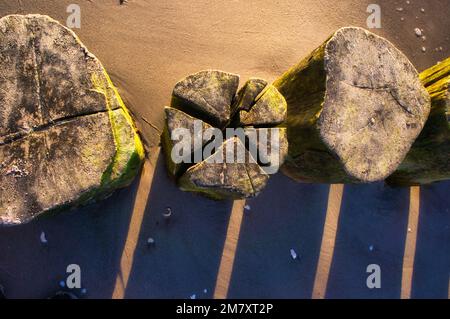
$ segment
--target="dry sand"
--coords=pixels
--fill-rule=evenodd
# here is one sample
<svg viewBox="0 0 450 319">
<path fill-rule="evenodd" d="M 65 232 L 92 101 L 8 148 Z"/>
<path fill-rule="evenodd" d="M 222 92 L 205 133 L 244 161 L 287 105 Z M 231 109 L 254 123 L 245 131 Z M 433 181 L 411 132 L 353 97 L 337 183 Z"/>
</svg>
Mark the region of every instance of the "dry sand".
<svg viewBox="0 0 450 319">
<path fill-rule="evenodd" d="M 163 107 L 168 104 L 173 86 L 181 77 L 203 69 L 214 68 L 241 74 L 243 83 L 250 75 L 272 80 L 320 44 L 337 28 L 350 25 L 366 27 L 367 4 L 374 1 L 286 0 L 182 1 L 178 0 L 156 1 L 131 0 L 120 6 L 118 0 L 78 0 L 81 10 L 81 29 L 74 30 L 90 50 L 102 61 L 135 117 L 150 154 L 141 180 L 100 203 L 33 222 L 22 227 L 0 229 L 0 280 L 11 297 L 44 297 L 57 289 L 69 263 L 80 263 L 88 297 L 188 297 L 194 293 L 199 297 L 212 297 L 222 254 L 232 203 L 219 203 L 181 192 L 166 178 L 163 162 L 156 151 L 163 122 Z M 244 216 L 229 291 L 229 297 L 311 297 L 327 208 L 328 185 L 298 185 L 281 175 L 276 175 L 263 195 L 251 201 L 252 213 Z M 403 256 L 407 231 L 409 189 L 391 189 L 380 184 L 345 187 L 327 293 L 328 297 L 400 297 Z M 371 30 L 387 38 L 405 53 L 420 71 L 450 55 L 450 4 L 448 0 L 418 1 L 395 1 L 379 0 L 382 10 L 382 28 Z M 415 268 L 412 297 L 448 297 L 450 258 L 449 182 L 422 188 Z M 67 19 L 66 7 L 74 0 L 7 0 L 0 3 L 0 16 L 15 13 L 36 13 L 47 14 L 63 22 Z M 365 265 L 373 262 L 382 264 L 385 270 L 383 290 L 368 290 L 365 286 Z M 301 251 L 302 259 L 298 265 L 290 261 L 289 250 L 292 246 Z M 166 206 L 172 206 L 174 218 L 168 224 L 160 217 Z M 38 239 L 42 231 L 46 232 L 49 243 L 43 246 Z M 149 236 L 156 240 L 155 248 L 147 249 L 145 242 Z M 415 27 L 424 29 L 425 42 L 414 34 Z M 375 253 L 368 252 L 367 246 L 374 244 Z"/>
<path fill-rule="evenodd" d="M 367 4 L 374 1 L 351 0 L 338 2 L 326 0 L 294 1 L 283 0 L 275 1 L 266 0 L 236 1 L 181 1 L 177 0 L 157 1 L 129 0 L 125 5 L 119 5 L 119 0 L 75 0 L 81 7 L 81 28 L 75 31 L 92 52 L 102 61 L 127 104 L 133 112 L 149 146 L 158 144 L 157 133 L 141 119 L 144 117 L 159 128 L 163 127 L 163 107 L 169 103 L 172 88 L 177 81 L 188 74 L 204 69 L 215 68 L 240 74 L 243 81 L 251 76 L 260 77 L 270 80 L 274 79 L 320 44 L 337 28 L 350 25 L 366 27 Z M 449 5 L 447 0 L 420 1 L 416 0 L 407 5 L 405 1 L 384 1 L 378 1 L 382 9 L 382 28 L 374 31 L 390 40 L 408 56 L 419 71 L 450 55 L 450 37 Z M 36 13 L 47 14 L 64 23 L 68 16 L 65 8 L 75 1 L 57 0 L 5 0 L 0 5 L 0 16 L 15 13 Z M 416 27 L 423 29 L 427 38 L 424 43 L 413 33 Z M 443 46 L 443 52 L 436 52 L 434 48 Z M 421 46 L 427 47 L 427 53 L 422 53 Z M 397 11 L 398 6 L 404 8 L 402 12 Z M 425 8 L 425 13 L 420 12 L 420 8 Z"/>
</svg>

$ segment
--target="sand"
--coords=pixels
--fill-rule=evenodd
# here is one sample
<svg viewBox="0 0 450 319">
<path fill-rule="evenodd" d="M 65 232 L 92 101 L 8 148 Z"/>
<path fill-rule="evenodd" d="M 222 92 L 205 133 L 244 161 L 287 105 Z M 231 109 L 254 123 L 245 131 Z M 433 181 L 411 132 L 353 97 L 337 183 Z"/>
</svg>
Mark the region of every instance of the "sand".
<svg viewBox="0 0 450 319">
<path fill-rule="evenodd" d="M 159 133 L 163 125 L 163 107 L 168 104 L 173 85 L 186 75 L 203 69 L 214 68 L 240 74 L 242 83 L 251 76 L 272 80 L 319 45 L 337 28 L 349 25 L 366 27 L 367 1 L 294 0 L 262 1 L 153 1 L 131 0 L 120 6 L 118 0 L 78 0 L 81 10 L 81 28 L 75 31 L 92 52 L 102 61 L 134 116 L 150 154 L 141 179 L 103 202 L 36 221 L 22 227 L 0 229 L 0 280 L 11 297 L 45 297 L 58 289 L 58 282 L 66 277 L 65 270 L 69 263 L 81 265 L 83 286 L 87 289 L 86 297 L 174 297 L 187 298 L 194 293 L 199 297 L 212 297 L 221 260 L 232 203 L 219 203 L 181 192 L 167 179 L 158 149 Z M 328 199 L 329 186 L 297 184 L 278 174 L 261 196 L 248 202 L 253 206 L 250 215 L 244 215 L 228 297 L 311 297 L 317 267 Z M 345 187 L 327 293 L 328 297 L 400 297 L 403 257 L 407 232 L 409 189 L 389 189 L 379 183 L 373 185 Z M 370 30 L 387 38 L 406 54 L 419 71 L 450 55 L 450 21 L 448 17 L 450 5 L 446 0 L 422 1 L 380 1 L 382 12 L 382 28 Z M 422 188 L 415 271 L 412 297 L 448 297 L 450 258 L 447 253 L 450 248 L 448 182 Z M 73 0 L 9 0 L 0 2 L 0 16 L 15 13 L 42 13 L 62 21 L 67 19 L 66 8 Z M 365 266 L 373 261 L 381 263 L 386 271 L 383 289 L 374 291 L 365 287 Z M 292 264 L 289 253 L 293 246 L 304 256 L 300 264 Z M 169 205 L 173 210 L 173 218 L 168 225 L 161 215 Z M 48 245 L 42 245 L 38 239 L 43 230 L 47 233 Z M 425 41 L 415 35 L 415 27 L 424 29 Z M 146 243 L 148 236 L 155 239 L 155 248 L 147 249 Z M 366 248 L 373 243 L 377 254 L 370 254 Z"/>
<path fill-rule="evenodd" d="M 203 69 L 214 68 L 240 74 L 243 81 L 251 76 L 272 80 L 320 44 L 337 28 L 350 25 L 366 27 L 366 1 L 356 0 L 335 2 L 323 0 L 317 1 L 206 1 L 184 2 L 179 0 L 159 1 L 131 0 L 120 6 L 118 0 L 77 1 L 81 9 L 81 28 L 75 31 L 92 52 L 103 62 L 129 108 L 133 111 L 148 145 L 153 146 L 159 143 L 154 129 L 142 120 L 142 116 L 159 128 L 163 127 L 163 107 L 170 102 L 170 94 L 175 83 L 186 75 Z M 378 1 L 382 7 L 382 28 L 373 31 L 391 41 L 410 58 L 419 71 L 448 56 L 450 52 L 449 38 L 448 2 L 444 0 L 429 2 L 415 0 L 408 6 L 405 1 Z M 65 8 L 74 1 L 57 0 L 43 1 L 9 0 L 0 4 L 0 14 L 23 13 L 42 13 L 64 22 L 68 16 Z M 415 27 L 424 28 L 425 42 L 415 36 Z M 422 53 L 421 46 L 427 47 L 427 53 Z M 435 52 L 435 48 L 441 46 L 443 51 Z M 404 7 L 402 12 L 397 12 L 396 7 Z M 423 6 L 425 13 L 419 11 Z"/>
</svg>

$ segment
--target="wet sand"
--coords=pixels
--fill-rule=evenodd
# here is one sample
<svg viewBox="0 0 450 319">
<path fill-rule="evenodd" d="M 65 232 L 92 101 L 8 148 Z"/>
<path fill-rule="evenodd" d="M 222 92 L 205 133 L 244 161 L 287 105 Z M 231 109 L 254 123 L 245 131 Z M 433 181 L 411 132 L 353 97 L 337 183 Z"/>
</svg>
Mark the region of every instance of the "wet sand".
<svg viewBox="0 0 450 319">
<path fill-rule="evenodd" d="M 366 27 L 367 1 L 294 1 L 163 1 L 159 2 L 131 0 L 119 6 L 119 0 L 81 1 L 81 29 L 75 31 L 92 52 L 102 61 L 136 120 L 150 154 L 141 177 L 131 187 L 119 191 L 105 201 L 51 217 L 42 218 L 24 226 L 0 229 L 0 282 L 5 286 L 8 296 L 18 298 L 43 298 L 57 290 L 59 281 L 66 277 L 65 270 L 69 263 L 80 264 L 82 271 L 82 283 L 89 298 L 163 298 L 214 297 L 218 274 L 224 273 L 229 279 L 227 297 L 276 297 L 311 298 L 318 273 L 326 277 L 325 297 L 399 298 L 405 288 L 405 251 L 409 232 L 415 236 L 412 277 L 409 281 L 411 297 L 431 297 L 448 298 L 450 261 L 450 203 L 448 182 L 420 188 L 418 228 L 408 231 L 410 208 L 410 190 L 406 188 L 392 189 L 380 184 L 344 186 L 334 229 L 326 225 L 329 197 L 329 185 L 298 184 L 279 174 L 273 177 L 267 189 L 258 198 L 247 201 L 252 211 L 243 211 L 242 223 L 231 230 L 240 233 L 233 258 L 222 258 L 224 247 L 231 247 L 228 223 L 234 203 L 215 202 L 179 191 L 166 176 L 163 161 L 157 150 L 163 119 L 163 107 L 169 103 L 172 86 L 183 76 L 203 69 L 214 68 L 240 74 L 243 81 L 252 76 L 272 80 L 320 44 L 337 28 L 349 25 Z M 408 6 L 405 1 L 378 1 L 382 9 L 382 28 L 371 30 L 387 38 L 403 51 L 420 71 L 450 55 L 450 4 L 445 0 L 425 1 L 411 0 Z M 62 22 L 67 19 L 66 7 L 74 1 L 8 1 L 0 3 L 0 16 L 13 13 L 46 13 Z M 379 263 L 383 272 L 382 289 L 369 290 L 365 285 L 366 266 L 371 263 Z M 168 224 L 161 215 L 169 205 L 174 214 Z M 425 42 L 414 34 L 414 27 L 424 28 Z M 302 257 L 294 261 L 288 253 L 293 247 Z M 44 230 L 49 243 L 43 246 L 38 239 Z M 146 247 L 149 236 L 155 239 L 154 247 Z"/>
</svg>

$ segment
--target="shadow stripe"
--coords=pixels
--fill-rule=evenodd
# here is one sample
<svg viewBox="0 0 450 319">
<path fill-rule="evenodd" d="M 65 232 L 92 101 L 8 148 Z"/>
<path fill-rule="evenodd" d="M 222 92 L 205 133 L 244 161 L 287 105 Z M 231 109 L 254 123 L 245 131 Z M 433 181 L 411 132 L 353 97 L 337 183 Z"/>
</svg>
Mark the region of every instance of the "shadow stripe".
<svg viewBox="0 0 450 319">
<path fill-rule="evenodd" d="M 229 286 L 232 274 L 237 245 L 239 240 L 239 236 L 244 212 L 245 200 L 236 200 L 234 202 L 228 226 L 224 247 L 220 263 L 214 294 L 214 299 L 223 299 L 227 298 Z"/>
<path fill-rule="evenodd" d="M 325 298 L 326 291 L 330 272 L 331 264 L 333 258 L 337 231 L 339 218 L 341 207 L 344 185 L 340 184 L 332 184 L 330 186 L 326 216 L 320 251 L 319 259 L 316 272 L 312 294 L 312 299 L 321 299 Z"/>
<path fill-rule="evenodd" d="M 126 240 L 120 262 L 120 268 L 116 280 L 114 290 L 112 295 L 112 299 L 123 299 L 125 294 L 126 289 L 131 271 L 135 252 L 147 203 L 150 192 L 156 165 L 151 164 L 150 160 L 146 159 L 143 166 L 140 179 L 137 193 L 130 222 Z M 160 151 L 158 147 L 157 150 L 151 156 L 157 159 Z"/>
<path fill-rule="evenodd" d="M 420 187 L 415 186 L 410 188 L 410 201 L 408 221 L 407 232 L 405 243 L 405 249 L 403 257 L 402 277 L 401 292 L 401 299 L 409 299 L 411 296 L 412 280 L 413 274 L 413 270 L 416 248 L 417 235 L 418 229 L 419 212 L 420 200 Z"/>
</svg>

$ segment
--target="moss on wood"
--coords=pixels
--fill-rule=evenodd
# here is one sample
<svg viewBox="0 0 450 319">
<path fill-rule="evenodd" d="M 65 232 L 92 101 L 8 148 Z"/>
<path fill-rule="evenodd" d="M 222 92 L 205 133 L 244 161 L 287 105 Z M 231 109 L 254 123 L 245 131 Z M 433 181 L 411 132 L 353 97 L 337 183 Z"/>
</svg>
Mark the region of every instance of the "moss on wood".
<svg viewBox="0 0 450 319">
<path fill-rule="evenodd" d="M 27 222 L 45 212 L 55 212 L 70 207 L 81 205 L 92 200 L 104 198 L 116 189 L 128 185 L 139 171 L 144 155 L 143 146 L 130 114 L 100 62 L 80 41 L 74 32 L 49 17 L 40 15 L 10 15 L 0 19 L 0 78 L 5 80 L 0 82 L 0 103 L 3 109 L 0 113 L 0 224 L 19 224 Z"/>
<path fill-rule="evenodd" d="M 400 185 L 405 186 L 427 184 L 434 182 L 450 179 L 450 69 L 450 58 L 447 59 L 420 73 L 420 78 L 431 97 L 431 111 L 426 123 L 421 133 L 411 148 L 405 159 L 396 171 L 387 179 L 387 183 L 394 185 Z"/>
<path fill-rule="evenodd" d="M 429 112 L 429 96 L 417 77 L 417 72 L 405 56 L 386 40 L 360 28 L 349 27 L 340 29 L 309 55 L 275 81 L 273 85 L 282 93 L 287 102 L 287 125 L 289 145 L 289 155 L 282 169 L 285 174 L 297 180 L 309 182 L 334 183 L 370 182 L 384 179 L 396 169 L 419 133 Z"/>
<path fill-rule="evenodd" d="M 172 103 L 172 108 L 166 108 L 166 125 L 161 137 L 169 175 L 175 179 L 182 190 L 201 194 L 216 200 L 249 198 L 258 195 L 266 184 L 270 174 L 278 171 L 275 155 L 279 155 L 279 162 L 284 160 L 287 149 L 286 131 L 281 128 L 279 136 L 279 145 L 272 145 L 270 137 L 265 146 L 269 148 L 269 154 L 262 154 L 266 157 L 259 164 L 256 158 L 245 149 L 245 163 L 231 163 L 224 160 L 219 163 L 212 163 L 208 160 L 226 151 L 227 146 L 244 148 L 248 144 L 245 134 L 253 131 L 261 133 L 266 128 L 276 126 L 284 122 L 286 115 L 286 103 L 283 97 L 274 86 L 268 85 L 265 80 L 253 78 L 246 82 L 236 95 L 239 76 L 217 70 L 206 70 L 191 75 L 178 82 L 173 90 Z M 214 124 L 216 132 L 225 133 L 225 128 L 237 128 L 242 127 L 242 141 L 235 137 L 229 137 L 224 143 L 222 137 L 210 142 L 203 140 L 201 152 L 212 146 L 214 154 L 202 160 L 179 165 L 174 163 L 171 157 L 175 142 L 171 133 L 177 128 L 184 128 L 190 131 L 191 140 L 194 140 L 193 123 L 195 119 L 203 120 L 203 129 L 212 129 Z M 262 148 L 262 143 L 253 143 L 253 147 Z M 189 156 L 196 150 L 191 146 Z M 252 126 L 257 126 L 256 131 Z"/>
</svg>

